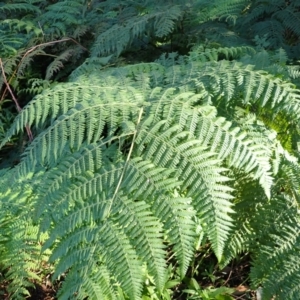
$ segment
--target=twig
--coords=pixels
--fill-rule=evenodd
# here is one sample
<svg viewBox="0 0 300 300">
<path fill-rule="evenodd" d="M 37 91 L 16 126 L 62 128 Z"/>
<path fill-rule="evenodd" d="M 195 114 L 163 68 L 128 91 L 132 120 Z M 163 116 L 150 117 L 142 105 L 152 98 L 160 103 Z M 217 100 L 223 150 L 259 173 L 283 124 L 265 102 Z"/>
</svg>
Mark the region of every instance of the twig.
<svg viewBox="0 0 300 300">
<path fill-rule="evenodd" d="M 12 98 L 15 104 L 17 110 L 19 113 L 22 109 L 19 104 L 17 99 L 11 89 L 7 80 L 4 69 L 1 57 L 0 59 L 0 65 L 3 78 L 4 83 Z M 29 126 L 27 125 L 26 124 L 26 129 L 29 140 L 32 141 L 33 139 L 33 135 L 31 131 Z"/>
<path fill-rule="evenodd" d="M 37 45 L 30 48 L 26 51 L 18 65 L 11 76 L 10 77 L 9 81 L 6 81 L 9 83 L 15 75 L 20 66 L 26 57 L 28 55 L 36 49 L 40 47 L 42 47 L 52 45 L 58 43 L 69 41 L 71 41 L 75 43 L 85 50 L 89 52 L 90 51 L 72 38 L 63 38 L 63 39 L 55 41 L 48 42 L 40 44 Z M 7 85 L 4 91 L 0 100 L 0 102 L 4 99 L 7 88 L 8 90 Z"/>
<path fill-rule="evenodd" d="M 75 40 L 72 38 L 68 38 L 68 37 L 60 40 L 48 42 L 40 44 L 37 45 L 32 47 L 26 52 L 21 61 L 22 63 L 22 61 L 26 56 L 37 48 L 40 47 L 52 45 L 58 43 L 69 41 L 71 41 L 75 43 L 85 50 L 89 52 L 90 51 Z"/>
<path fill-rule="evenodd" d="M 232 261 L 230 271 L 228 277 L 224 283 L 224 286 L 227 284 L 231 277 L 232 273 L 233 266 L 233 262 Z"/>
</svg>

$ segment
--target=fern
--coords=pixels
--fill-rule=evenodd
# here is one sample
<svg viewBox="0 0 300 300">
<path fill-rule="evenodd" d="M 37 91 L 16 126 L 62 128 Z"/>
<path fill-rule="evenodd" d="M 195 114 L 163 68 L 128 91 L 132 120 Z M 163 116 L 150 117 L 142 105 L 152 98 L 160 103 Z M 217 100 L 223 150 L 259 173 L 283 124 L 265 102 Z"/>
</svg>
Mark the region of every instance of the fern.
<svg viewBox="0 0 300 300">
<path fill-rule="evenodd" d="M 20 111 L 9 129 L 1 131 L 1 149 L 27 128 L 31 127 L 36 138 L 26 144 L 20 163 L 10 169 L 0 170 L 0 206 L 2 268 L 9 283 L 9 298 L 20 299 L 26 297 L 33 282 L 41 280 L 35 273 L 36 268 L 47 259 L 54 269 L 52 280 L 64 278 L 58 294 L 59 299 L 142 299 L 145 279 L 152 278 L 159 298 L 165 292 L 168 276 L 169 255 L 174 258 L 176 272 L 182 280 L 186 275 L 201 235 L 207 238 L 220 264 L 224 266 L 241 253 L 251 253 L 252 265 L 250 276 L 253 288 L 262 287 L 263 299 L 295 299 L 298 293 L 299 267 L 297 260 L 299 245 L 299 172 L 298 153 L 299 127 L 298 116 L 300 111 L 297 66 L 286 66 L 292 47 L 297 47 L 299 31 L 297 26 L 299 2 L 229 0 L 220 8 L 216 1 L 163 1 L 155 3 L 148 1 L 67 1 L 52 2 L 18 1 L 0 6 L 0 16 L 11 17 L 0 23 L 3 53 L 3 71 L 0 78 L 0 84 L 11 84 L 22 97 L 27 92 L 35 97 Z M 150 63 L 143 62 L 124 66 L 120 57 L 130 57 L 130 50 L 154 50 L 147 62 L 167 49 L 171 51 Z M 241 46 L 245 25 L 253 31 L 257 47 Z M 41 55 L 47 57 L 42 67 L 46 74 L 40 75 L 37 62 Z M 226 47 L 225 37 L 230 44 L 234 39 L 239 47 Z M 283 47 L 272 52 L 265 50 L 277 45 Z M 172 52 L 173 47 L 182 54 L 192 49 L 187 56 Z M 68 78 L 68 82 L 61 83 L 48 81 Z M 199 47 L 193 44 L 199 40 L 203 41 Z M 4 87 L 3 100 L 7 93 Z"/>
<path fill-rule="evenodd" d="M 251 4 L 246 17 L 241 19 L 241 23 L 244 28 L 249 27 L 253 30 L 254 36 L 257 35 L 261 37 L 265 36 L 267 41 L 269 44 L 268 48 L 275 49 L 279 47 L 282 47 L 287 50 L 290 55 L 293 55 L 293 47 L 299 44 L 299 31 L 298 27 L 299 17 L 299 1 L 288 2 L 280 0 L 274 1 L 256 1 Z"/>
<path fill-rule="evenodd" d="M 157 37 L 163 37 L 171 33 L 174 26 L 174 21 L 180 17 L 180 8 L 173 6 L 170 8 L 166 7 L 164 11 L 156 12 L 132 18 L 126 23 L 121 25 L 117 24 L 98 36 L 92 48 L 92 56 L 105 56 L 114 53 L 118 56 L 122 52 L 132 43 L 134 38 L 140 37 L 145 34 L 153 34 Z M 153 27 L 155 32 L 151 32 Z"/>
<path fill-rule="evenodd" d="M 299 248 L 298 247 L 299 232 L 297 210 L 296 206 L 292 203 L 291 199 L 285 198 L 283 202 L 278 196 L 276 201 L 281 202 L 282 207 L 279 211 L 280 205 L 276 205 L 278 208 L 276 220 L 270 220 L 270 228 L 268 228 L 268 233 L 270 240 L 267 244 L 263 242 L 261 246 L 262 250 L 254 261 L 255 267 L 252 268 L 250 276 L 252 277 L 254 284 L 258 284 L 258 280 L 264 286 L 263 291 L 263 295 L 265 299 L 277 294 L 281 299 L 283 296 L 293 300 L 299 292 L 299 287 L 295 284 L 298 277 L 299 267 L 295 259 Z M 289 288 L 287 290 L 285 283 L 286 281 L 290 282 Z M 263 261 L 263 267 L 258 269 L 257 266 Z M 274 278 L 276 278 L 276 284 L 274 284 Z M 284 231 L 284 235 L 280 234 Z"/>
<path fill-rule="evenodd" d="M 78 71 L 72 82 L 58 85 L 36 96 L 18 116 L 3 142 L 2 146 L 26 125 L 40 127 L 46 122 L 48 128 L 41 131 L 35 139 L 27 148 L 21 162 L 11 173 L 12 180 L 23 180 L 27 174 L 42 170 L 42 179 L 35 191 L 34 221 L 39 223 L 41 232 L 50 232 L 43 249 L 53 248 L 50 262 L 57 262 L 54 279 L 68 269 L 68 278 L 60 293 L 63 300 L 75 293 L 82 296 L 95 294 L 99 283 L 99 294 L 108 293 L 112 299 L 117 295 L 118 284 L 129 298 L 136 299 L 140 298 L 145 277 L 149 273 L 154 279 L 159 290 L 163 291 L 166 277 L 166 255 L 164 239 L 170 244 L 179 263 L 179 273 L 184 276 L 191 261 L 196 240 L 196 219 L 200 221 L 217 257 L 222 260 L 225 254 L 228 259 L 235 255 L 227 247 L 228 238 L 235 243 L 237 251 L 252 249 L 251 245 L 243 247 L 241 240 L 250 241 L 252 234 L 242 236 L 239 232 L 231 236 L 239 224 L 233 213 L 233 187 L 229 183 L 236 173 L 228 173 L 226 166 L 247 174 L 249 182 L 259 182 L 262 188 L 262 197 L 271 198 L 273 182 L 271 162 L 275 148 L 271 146 L 275 139 L 255 135 L 253 126 L 246 127 L 243 121 L 238 128 L 237 123 L 241 118 L 241 114 L 234 124 L 219 116 L 215 106 L 207 105 L 208 93 L 218 83 L 220 88 L 210 95 L 210 102 L 219 104 L 219 94 L 228 105 L 246 105 L 259 103 L 263 107 L 276 107 L 287 114 L 294 115 L 289 105 L 289 101 L 298 99 L 298 92 L 292 86 L 269 75 L 235 62 L 229 63 L 216 61 L 218 54 L 211 55 L 198 50 L 187 57 L 176 57 L 172 60 L 161 59 L 157 64 L 146 64 L 106 70 L 88 75 L 89 65 Z M 239 55 L 237 50 L 219 49 L 217 53 L 227 53 Z M 276 88 L 284 92 L 286 96 L 277 97 Z M 239 97 L 242 87 L 248 100 Z M 252 233 L 252 225 L 246 223 L 247 232 Z M 75 287 L 69 286 L 72 281 L 77 282 Z M 228 71 L 235 74 L 228 78 Z M 239 217 L 242 225 L 245 217 Z M 107 275 L 99 275 L 102 269 Z M 209 82 L 206 77 L 215 78 Z"/>
<path fill-rule="evenodd" d="M 47 234 L 43 234 L 38 238 L 39 227 L 34 225 L 32 219 L 30 219 L 29 212 L 31 208 L 31 204 L 29 200 L 32 196 L 32 190 L 27 184 L 20 187 L 14 188 L 13 192 L 9 187 L 5 190 L 1 189 L 1 198 L 4 202 L 1 202 L 1 231 L 4 233 L 1 237 L 1 251 L 2 255 L 1 266 L 6 271 L 3 279 L 9 281 L 7 290 L 11 299 L 24 299 L 25 296 L 29 296 L 28 288 L 33 286 L 32 279 L 41 282 L 41 278 L 36 274 L 36 270 L 39 268 L 39 264 L 45 263 L 48 258 L 48 252 L 41 253 L 41 244 L 47 239 Z M 0 177 L 1 186 L 7 185 L 7 181 Z M 6 170 L 6 174 L 10 171 Z"/>
<path fill-rule="evenodd" d="M 24 2 L 22 3 L 8 3 L 4 4 L 4 2 L 0 7 L 0 11 L 3 12 L 18 12 L 22 11 L 29 12 L 40 13 L 40 11 L 37 6 L 34 5 L 29 3 Z"/>
<path fill-rule="evenodd" d="M 69 49 L 67 50 L 59 55 L 60 56 L 56 57 L 52 63 L 48 65 L 47 72 L 46 70 L 45 80 L 49 80 L 54 74 L 55 73 L 62 69 L 64 66 L 62 62 L 63 61 L 68 61 L 73 54 L 74 54 L 74 50 L 73 49 Z"/>
</svg>

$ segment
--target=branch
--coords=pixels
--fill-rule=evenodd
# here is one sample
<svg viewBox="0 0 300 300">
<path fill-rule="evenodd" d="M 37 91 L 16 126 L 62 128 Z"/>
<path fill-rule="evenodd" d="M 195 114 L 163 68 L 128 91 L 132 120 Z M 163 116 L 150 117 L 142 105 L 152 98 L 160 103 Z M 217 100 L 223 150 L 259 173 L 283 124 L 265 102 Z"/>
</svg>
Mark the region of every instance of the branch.
<svg viewBox="0 0 300 300">
<path fill-rule="evenodd" d="M 18 101 L 10 87 L 9 82 L 8 84 L 4 69 L 1 57 L 0 60 L 0 65 L 3 78 L 3 80 L 7 90 L 8 90 L 15 104 L 17 111 L 19 112 L 23 109 L 20 106 Z M 26 129 L 29 140 L 32 141 L 33 139 L 33 135 L 28 125 L 26 125 Z"/>
<path fill-rule="evenodd" d="M 90 51 L 72 38 L 63 38 L 63 39 L 55 41 L 48 42 L 40 44 L 39 44 L 28 49 L 26 53 L 24 55 L 16 68 L 11 76 L 9 81 L 6 81 L 10 83 L 11 80 L 15 75 L 19 67 L 22 63 L 26 56 L 32 52 L 36 49 L 40 47 L 44 47 L 58 43 L 69 41 L 71 41 L 75 43 L 81 47 L 85 50 L 89 52 Z M 0 102 L 4 99 L 7 89 L 8 91 L 7 85 L 4 91 L 0 100 Z"/>
</svg>

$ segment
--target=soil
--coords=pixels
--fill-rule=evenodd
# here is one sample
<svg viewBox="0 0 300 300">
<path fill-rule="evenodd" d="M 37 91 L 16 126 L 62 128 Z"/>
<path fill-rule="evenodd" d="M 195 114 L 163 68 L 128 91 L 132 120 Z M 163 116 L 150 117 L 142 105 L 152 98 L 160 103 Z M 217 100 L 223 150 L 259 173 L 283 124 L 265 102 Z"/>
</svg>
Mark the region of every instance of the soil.
<svg viewBox="0 0 300 300">
<path fill-rule="evenodd" d="M 43 285 L 35 284 L 35 289 L 30 290 L 31 296 L 26 299 L 33 300 L 52 300 L 57 299 L 56 296 L 56 291 L 50 287 L 45 286 L 47 285 L 41 284 Z"/>
<path fill-rule="evenodd" d="M 47 286 L 43 284 L 34 283 L 35 288 L 30 288 L 29 290 L 30 296 L 25 299 L 32 300 L 56 300 L 56 290 L 51 286 Z M 6 284 L 4 284 L 0 286 L 0 299 L 3 300 L 10 300 L 11 298 L 9 294 L 5 285 Z"/>
</svg>

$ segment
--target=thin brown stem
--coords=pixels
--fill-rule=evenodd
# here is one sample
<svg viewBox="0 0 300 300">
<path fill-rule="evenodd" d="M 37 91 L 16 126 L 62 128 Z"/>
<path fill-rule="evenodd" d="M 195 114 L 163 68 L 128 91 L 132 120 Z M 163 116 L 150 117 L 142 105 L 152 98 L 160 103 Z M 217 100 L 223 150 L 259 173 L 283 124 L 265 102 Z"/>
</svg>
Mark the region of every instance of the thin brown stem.
<svg viewBox="0 0 300 300">
<path fill-rule="evenodd" d="M 17 110 L 19 113 L 22 109 L 19 104 L 19 103 L 12 90 L 11 89 L 6 77 L 2 61 L 1 57 L 0 59 L 0 65 L 3 78 L 4 83 L 12 98 L 15 104 Z M 32 141 L 33 139 L 33 135 L 31 131 L 29 126 L 27 125 L 26 124 L 26 129 L 29 140 Z"/>
<path fill-rule="evenodd" d="M 26 57 L 28 55 L 35 50 L 40 47 L 44 47 L 55 44 L 68 41 L 71 41 L 75 43 L 84 49 L 84 50 L 88 51 L 90 51 L 72 38 L 63 38 L 63 39 L 55 41 L 48 42 L 39 44 L 28 49 L 23 56 L 21 60 L 8 81 L 6 82 L 10 83 L 10 82 L 14 77 L 17 71 L 22 63 Z M 8 89 L 7 90 L 7 85 L 1 97 L 0 102 L 3 100 Z"/>
</svg>

